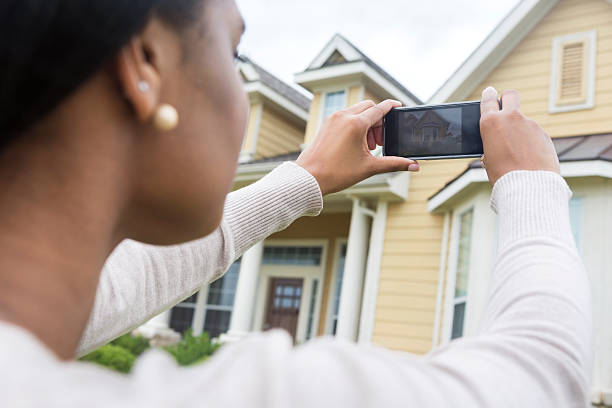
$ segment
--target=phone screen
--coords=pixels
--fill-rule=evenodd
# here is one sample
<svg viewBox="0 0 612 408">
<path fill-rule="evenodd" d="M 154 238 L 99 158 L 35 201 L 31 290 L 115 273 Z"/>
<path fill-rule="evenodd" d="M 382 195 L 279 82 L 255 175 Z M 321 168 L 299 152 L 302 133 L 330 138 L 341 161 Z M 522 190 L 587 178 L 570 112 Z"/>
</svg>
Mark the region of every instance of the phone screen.
<svg viewBox="0 0 612 408">
<path fill-rule="evenodd" d="M 470 102 L 454 104 L 393 109 L 384 118 L 384 154 L 390 156 L 398 156 L 427 159 L 459 157 L 476 157 L 483 154 L 483 149 L 479 123 L 480 119 L 480 102 Z"/>
</svg>

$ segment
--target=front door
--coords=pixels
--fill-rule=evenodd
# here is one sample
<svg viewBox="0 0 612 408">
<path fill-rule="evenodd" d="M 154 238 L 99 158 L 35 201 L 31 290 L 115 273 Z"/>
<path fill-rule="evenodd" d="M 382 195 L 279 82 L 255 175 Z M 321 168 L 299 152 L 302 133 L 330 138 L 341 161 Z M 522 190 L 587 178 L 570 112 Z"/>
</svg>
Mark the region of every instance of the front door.
<svg viewBox="0 0 612 408">
<path fill-rule="evenodd" d="M 293 338 L 295 342 L 302 295 L 303 279 L 275 278 L 271 278 L 263 329 L 266 330 L 274 328 L 281 328 L 287 331 Z"/>
</svg>

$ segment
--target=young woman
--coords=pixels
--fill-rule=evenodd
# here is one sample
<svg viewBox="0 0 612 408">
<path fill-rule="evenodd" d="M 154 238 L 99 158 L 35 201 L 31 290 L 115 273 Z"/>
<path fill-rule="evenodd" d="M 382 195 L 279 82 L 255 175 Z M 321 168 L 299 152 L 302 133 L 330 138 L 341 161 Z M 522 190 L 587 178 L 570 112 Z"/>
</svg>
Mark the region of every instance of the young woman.
<svg viewBox="0 0 612 408">
<path fill-rule="evenodd" d="M 559 174 L 559 165 L 550 138 L 534 123 L 520 115 L 518 93 L 503 93 L 503 111 L 499 111 L 496 91 L 489 87 L 483 95 L 483 136 L 494 207 L 499 213 L 500 248 L 491 297 L 481 335 L 452 343 L 423 358 L 401 356 L 388 351 L 322 339 L 293 350 L 288 336 L 282 332 L 259 333 L 240 343 L 225 346 L 209 362 L 191 369 L 178 369 L 168 357 L 154 350 L 142 357 L 129 378 L 72 359 L 137 326 L 221 275 L 249 246 L 305 215 L 316 216 L 322 208 L 322 196 L 345 188 L 378 172 L 418 170 L 418 163 L 402 158 L 373 158 L 368 151 L 381 143 L 380 120 L 398 102 L 361 102 L 326 119 L 316 139 L 294 163 L 284 163 L 258 183 L 229 195 L 245 128 L 247 103 L 232 59 L 245 26 L 233 0 L 151 0 L 70 2 L 57 0 L 7 0 L 0 5 L 0 269 L 0 406 L 279 406 L 580 406 L 586 400 L 591 360 L 591 322 L 589 285 L 571 236 L 568 215 L 569 189 Z"/>
</svg>

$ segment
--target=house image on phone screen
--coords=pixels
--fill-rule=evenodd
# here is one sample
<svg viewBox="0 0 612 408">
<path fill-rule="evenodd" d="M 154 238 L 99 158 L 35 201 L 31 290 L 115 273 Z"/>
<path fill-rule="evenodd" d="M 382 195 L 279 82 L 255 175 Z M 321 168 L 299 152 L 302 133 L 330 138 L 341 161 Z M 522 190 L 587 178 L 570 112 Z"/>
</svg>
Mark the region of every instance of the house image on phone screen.
<svg viewBox="0 0 612 408">
<path fill-rule="evenodd" d="M 399 140 L 399 151 L 418 155 L 433 151 L 443 154 L 457 152 L 462 150 L 462 145 L 461 128 L 456 124 L 461 123 L 461 110 L 450 109 L 445 111 L 436 111 L 432 110 L 416 112 L 403 116 L 399 124 L 401 137 Z M 415 146 L 420 148 L 415 150 Z"/>
<path fill-rule="evenodd" d="M 297 345 L 317 336 L 328 335 L 364 344 L 373 344 L 421 355 L 456 338 L 476 335 L 488 296 L 490 276 L 496 253 L 497 219 L 489 205 L 491 190 L 484 170 L 472 158 L 423 162 L 420 174 L 397 173 L 375 176 L 345 191 L 325 197 L 324 212 L 317 218 L 303 218 L 248 250 L 222 278 L 146 324 L 142 330 L 153 336 L 193 329 L 196 334 L 206 331 L 225 342 L 238 339 L 250 332 L 278 327 L 289 331 Z M 595 317 L 595 363 L 593 368 L 592 401 L 597 406 L 612 406 L 612 288 L 612 54 L 612 3 L 604 0 L 522 0 L 439 89 L 428 104 L 477 100 L 488 84 L 500 90 L 512 88 L 521 91 L 523 113 L 539 122 L 554 139 L 563 175 L 574 192 L 569 209 L 575 239 L 591 278 Z M 295 75 L 295 84 L 285 83 L 251 60 L 240 63 L 239 68 L 251 106 L 244 145 L 234 187 L 241 188 L 262 179 L 282 162 L 296 159 L 302 149 L 312 141 L 324 117 L 366 98 L 378 102 L 386 98 L 398 99 L 408 107 L 424 103 L 341 35 L 335 35 L 302 73 Z M 434 143 L 441 137 L 454 137 L 442 116 L 426 115 L 415 118 L 416 140 Z"/>
</svg>

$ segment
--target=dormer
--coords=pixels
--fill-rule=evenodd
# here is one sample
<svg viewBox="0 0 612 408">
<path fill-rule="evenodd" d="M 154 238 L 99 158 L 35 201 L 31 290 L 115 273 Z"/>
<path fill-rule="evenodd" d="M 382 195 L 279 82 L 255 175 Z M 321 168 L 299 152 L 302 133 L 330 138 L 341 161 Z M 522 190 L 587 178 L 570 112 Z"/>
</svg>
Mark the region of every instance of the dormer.
<svg viewBox="0 0 612 408">
<path fill-rule="evenodd" d="M 249 97 L 250 109 L 245 139 L 240 158 L 241 163 L 273 157 L 299 151 L 304 138 L 310 103 L 310 98 L 301 92 L 279 79 L 246 57 L 242 57 L 237 66 L 244 83 L 244 88 Z"/>
<path fill-rule="evenodd" d="M 304 141 L 305 145 L 309 143 L 315 135 L 323 119 L 336 111 L 366 99 L 370 99 L 376 102 L 389 98 L 400 100 L 407 106 L 412 106 L 422 104 L 420 100 L 400 83 L 375 63 L 342 35 L 336 34 L 310 64 L 305 71 L 295 75 L 295 82 L 308 90 L 313 94 Z"/>
</svg>

